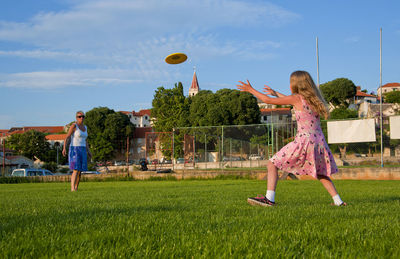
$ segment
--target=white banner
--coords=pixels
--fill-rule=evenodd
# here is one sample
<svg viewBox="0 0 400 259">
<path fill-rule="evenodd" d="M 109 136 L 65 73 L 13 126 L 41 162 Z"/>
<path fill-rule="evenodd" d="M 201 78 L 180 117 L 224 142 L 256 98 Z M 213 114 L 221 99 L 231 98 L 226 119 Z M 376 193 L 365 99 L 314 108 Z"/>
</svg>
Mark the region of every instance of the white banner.
<svg viewBox="0 0 400 259">
<path fill-rule="evenodd" d="M 390 138 L 393 139 L 400 139 L 400 116 L 391 116 L 390 119 Z"/>
<path fill-rule="evenodd" d="M 343 143 L 369 142 L 375 142 L 376 140 L 375 126 L 374 119 L 365 119 L 361 120 L 357 120 L 335 121 L 327 121 L 328 133 L 328 144 Z"/>
</svg>

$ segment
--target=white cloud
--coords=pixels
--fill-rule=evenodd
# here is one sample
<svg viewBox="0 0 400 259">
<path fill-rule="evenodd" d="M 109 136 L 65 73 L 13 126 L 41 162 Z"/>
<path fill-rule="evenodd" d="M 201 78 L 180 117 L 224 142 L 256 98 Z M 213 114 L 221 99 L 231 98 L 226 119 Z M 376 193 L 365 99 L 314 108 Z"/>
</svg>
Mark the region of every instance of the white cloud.
<svg viewBox="0 0 400 259">
<path fill-rule="evenodd" d="M 206 0 L 202 1 L 188 0 L 117 0 L 113 1 L 87 1 L 73 6 L 70 10 L 56 13 L 40 13 L 25 23 L 7 22 L 0 22 L 0 40 L 28 42 L 37 46 L 58 49 L 79 48 L 83 49 L 100 48 L 126 48 L 144 39 L 152 38 L 156 35 L 166 35 L 198 30 L 207 31 L 222 27 L 258 25 L 267 27 L 280 26 L 299 18 L 298 15 L 273 4 L 262 2 L 251 2 L 235 0 Z"/>
<path fill-rule="evenodd" d="M 32 49 L 0 51 L 0 56 L 42 59 L 68 63 L 56 67 L 57 71 L 36 71 L 28 73 L 17 73 L 0 76 L 0 87 L 16 87 L 48 89 L 80 85 L 91 86 L 100 83 L 123 84 L 132 80 L 141 82 L 154 80 L 156 76 L 167 80 L 176 76 L 178 72 L 160 62 L 167 54 L 180 51 L 187 53 L 190 61 L 197 63 L 205 59 L 233 56 L 245 59 L 270 59 L 276 56 L 275 51 L 282 45 L 278 42 L 246 40 L 231 38 L 221 32 L 220 28 L 252 26 L 275 27 L 300 19 L 298 15 L 273 4 L 260 1 L 226 0 L 205 0 L 201 1 L 189 0 L 132 0 L 98 1 L 88 0 L 84 1 L 73 1 L 74 5 L 70 9 L 60 12 L 39 13 L 26 22 L 20 23 L 0 20 L 0 40 L 22 42 Z M 93 69 L 78 70 L 72 69 L 77 62 L 81 64 L 89 64 Z"/>
<path fill-rule="evenodd" d="M 94 86 L 105 83 L 110 85 L 115 84 L 129 84 L 141 82 L 141 81 L 134 78 L 134 74 L 131 74 L 130 71 L 116 70 L 77 70 L 75 71 L 46 71 L 22 73 L 17 73 L 4 75 L 0 75 L 0 87 L 24 88 L 47 89 L 45 90 L 75 86 Z"/>
</svg>

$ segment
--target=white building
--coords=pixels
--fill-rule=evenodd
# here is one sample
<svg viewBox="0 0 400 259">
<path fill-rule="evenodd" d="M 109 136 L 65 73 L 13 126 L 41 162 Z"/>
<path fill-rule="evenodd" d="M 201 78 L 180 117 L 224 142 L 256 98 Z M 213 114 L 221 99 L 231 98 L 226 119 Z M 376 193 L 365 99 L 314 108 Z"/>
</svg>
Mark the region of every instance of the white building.
<svg viewBox="0 0 400 259">
<path fill-rule="evenodd" d="M 382 86 L 382 94 L 383 94 L 394 91 L 400 91 L 400 83 L 388 83 Z M 379 87 L 378 90 L 378 96 L 380 96 L 381 92 L 381 87 Z"/>
<path fill-rule="evenodd" d="M 373 95 L 365 93 L 361 91 L 361 87 L 359 86 L 357 86 L 357 90 L 356 94 L 354 98 L 354 103 L 356 104 L 360 104 L 364 102 L 371 103 L 378 103 L 378 96 Z"/>
<path fill-rule="evenodd" d="M 146 110 L 141 110 L 138 112 L 133 111 L 131 112 L 125 111 L 121 111 L 119 112 L 123 113 L 128 116 L 132 124 L 137 128 L 150 127 L 152 126 L 151 117 L 151 110 L 149 109 L 144 109 Z"/>
<path fill-rule="evenodd" d="M 284 124 L 288 123 L 292 121 L 292 115 L 291 108 L 270 108 L 268 109 L 260 109 L 261 115 L 261 123 L 269 123 L 280 124 Z"/>
</svg>

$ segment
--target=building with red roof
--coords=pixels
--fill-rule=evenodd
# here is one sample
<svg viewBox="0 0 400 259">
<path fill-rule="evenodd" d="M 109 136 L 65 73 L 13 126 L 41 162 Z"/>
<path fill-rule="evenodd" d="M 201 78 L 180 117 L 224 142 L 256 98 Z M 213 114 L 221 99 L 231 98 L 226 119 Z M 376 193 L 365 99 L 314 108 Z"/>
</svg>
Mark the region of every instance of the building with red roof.
<svg viewBox="0 0 400 259">
<path fill-rule="evenodd" d="M 151 127 L 152 126 L 151 117 L 151 110 L 149 109 L 143 109 L 138 112 L 132 111 L 133 112 L 125 111 L 118 111 L 128 116 L 132 124 L 137 128 L 147 127 Z"/>
<path fill-rule="evenodd" d="M 292 115 L 291 108 L 269 108 L 267 109 L 260 109 L 261 117 L 261 123 L 278 123 L 276 124 L 283 123 L 287 123 L 292 121 Z"/>
<path fill-rule="evenodd" d="M 382 94 L 383 94 L 393 91 L 400 91 L 400 83 L 395 82 L 393 83 L 388 83 L 382 86 Z M 379 97 L 381 93 L 381 87 L 379 87 L 377 92 L 378 94 Z"/>
<path fill-rule="evenodd" d="M 55 143 L 59 143 L 60 146 L 63 146 L 64 144 L 64 142 L 67 136 L 67 134 L 53 134 L 45 136 L 46 140 L 53 146 Z"/>
<path fill-rule="evenodd" d="M 369 94 L 366 93 L 361 91 L 361 87 L 359 86 L 357 86 L 357 90 L 356 94 L 354 98 L 354 102 L 355 104 L 359 104 L 363 102 L 373 103 L 377 103 L 379 98 L 375 95 Z"/>
</svg>

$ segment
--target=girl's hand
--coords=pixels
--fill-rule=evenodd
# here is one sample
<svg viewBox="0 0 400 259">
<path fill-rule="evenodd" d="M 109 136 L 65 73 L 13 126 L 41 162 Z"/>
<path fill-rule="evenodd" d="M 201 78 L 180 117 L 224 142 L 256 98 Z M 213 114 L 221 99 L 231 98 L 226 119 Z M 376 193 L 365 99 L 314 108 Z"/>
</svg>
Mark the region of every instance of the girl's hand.
<svg viewBox="0 0 400 259">
<path fill-rule="evenodd" d="M 266 85 L 264 85 L 264 88 L 263 93 L 264 91 L 267 95 L 271 95 L 277 97 L 278 97 L 278 96 L 277 92 L 268 86 Z"/>
<path fill-rule="evenodd" d="M 67 149 L 63 148 L 62 153 L 62 154 L 65 158 L 66 154 L 66 150 Z"/>
<path fill-rule="evenodd" d="M 249 82 L 250 81 L 246 80 L 247 83 L 245 83 L 241 81 L 239 81 L 240 85 L 237 85 L 237 87 L 240 91 L 251 92 L 249 91 L 253 90 L 253 88 Z"/>
</svg>

